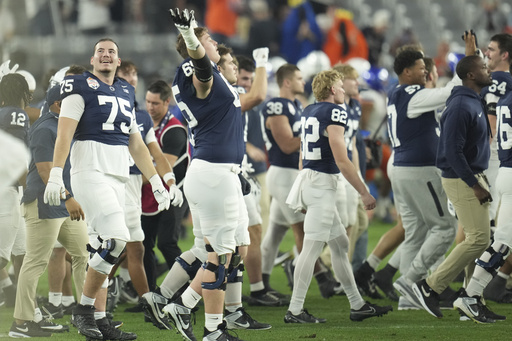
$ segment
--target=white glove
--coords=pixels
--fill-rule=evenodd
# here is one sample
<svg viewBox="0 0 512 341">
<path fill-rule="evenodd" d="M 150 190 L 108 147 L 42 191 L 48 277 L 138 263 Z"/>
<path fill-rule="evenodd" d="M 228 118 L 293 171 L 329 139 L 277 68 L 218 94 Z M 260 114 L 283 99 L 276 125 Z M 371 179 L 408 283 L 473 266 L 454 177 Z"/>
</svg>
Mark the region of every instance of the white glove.
<svg viewBox="0 0 512 341">
<path fill-rule="evenodd" d="M 195 35 L 194 28 L 197 27 L 197 23 L 194 17 L 194 12 L 193 10 L 189 12 L 188 9 L 184 9 L 184 10 L 180 12 L 179 7 L 175 9 L 170 9 L 169 11 L 173 22 L 182 35 L 186 44 L 187 48 L 191 50 L 195 50 L 199 47 L 200 43 L 198 39 Z"/>
<path fill-rule="evenodd" d="M 169 187 L 169 192 L 170 200 L 172 205 L 175 206 L 181 207 L 183 203 L 183 195 L 181 191 L 176 185 L 177 184 L 173 184 L 173 185 Z"/>
<path fill-rule="evenodd" d="M 269 49 L 268 47 L 264 47 L 262 48 L 258 48 L 254 50 L 253 51 L 253 57 L 255 61 L 256 68 L 261 67 L 266 67 L 266 64 L 268 60 L 269 54 Z"/>
<path fill-rule="evenodd" d="M 10 60 L 7 60 L 7 61 L 1 64 L 0 67 L 0 79 L 4 76 L 11 73 L 15 73 L 19 66 L 20 65 L 16 64 L 12 67 L 12 70 L 9 66 L 10 64 Z"/>
<path fill-rule="evenodd" d="M 170 200 L 169 193 L 165 188 L 160 178 L 157 174 L 154 174 L 149 180 L 150 184 L 151 182 L 152 189 L 155 199 L 158 203 L 158 207 L 159 211 L 167 210 L 169 208 L 170 204 Z"/>
<path fill-rule="evenodd" d="M 53 206 L 60 206 L 60 199 L 65 199 L 65 189 L 62 176 L 63 168 L 59 167 L 53 167 L 50 172 L 48 182 L 45 189 L 44 196 L 44 203 Z"/>
</svg>

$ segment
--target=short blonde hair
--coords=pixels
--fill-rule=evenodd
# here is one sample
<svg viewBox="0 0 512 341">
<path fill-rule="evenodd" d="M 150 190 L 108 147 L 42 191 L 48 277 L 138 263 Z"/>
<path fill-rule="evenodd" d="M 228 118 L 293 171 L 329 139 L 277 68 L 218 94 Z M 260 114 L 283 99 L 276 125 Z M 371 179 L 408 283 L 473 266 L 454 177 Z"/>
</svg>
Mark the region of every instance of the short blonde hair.
<svg viewBox="0 0 512 341">
<path fill-rule="evenodd" d="M 342 74 L 344 78 L 355 79 L 356 79 L 360 76 L 355 68 L 348 64 L 337 64 L 332 68 Z"/>
<path fill-rule="evenodd" d="M 328 98 L 330 94 L 332 86 L 339 80 L 343 80 L 344 78 L 342 74 L 334 69 L 322 71 L 315 76 L 312 83 L 312 87 L 313 93 L 316 99 L 320 101 L 324 100 Z"/>
</svg>

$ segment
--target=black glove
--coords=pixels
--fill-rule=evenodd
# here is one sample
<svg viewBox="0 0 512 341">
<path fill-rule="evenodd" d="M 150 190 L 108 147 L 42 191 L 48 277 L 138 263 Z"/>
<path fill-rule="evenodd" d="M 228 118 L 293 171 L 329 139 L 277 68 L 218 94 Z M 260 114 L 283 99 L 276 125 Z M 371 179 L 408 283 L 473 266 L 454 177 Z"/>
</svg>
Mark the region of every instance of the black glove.
<svg viewBox="0 0 512 341">
<path fill-rule="evenodd" d="M 251 191 L 251 186 L 250 184 L 241 173 L 238 174 L 241 184 L 241 189 L 244 196 L 248 195 Z"/>
<path fill-rule="evenodd" d="M 188 9 L 183 9 L 185 10 L 181 11 L 177 8 L 175 9 L 170 9 L 169 11 L 172 19 L 176 27 L 181 30 L 184 29 L 189 29 L 191 25 L 192 20 L 194 20 L 194 12 L 192 9 L 189 13 Z"/>
</svg>

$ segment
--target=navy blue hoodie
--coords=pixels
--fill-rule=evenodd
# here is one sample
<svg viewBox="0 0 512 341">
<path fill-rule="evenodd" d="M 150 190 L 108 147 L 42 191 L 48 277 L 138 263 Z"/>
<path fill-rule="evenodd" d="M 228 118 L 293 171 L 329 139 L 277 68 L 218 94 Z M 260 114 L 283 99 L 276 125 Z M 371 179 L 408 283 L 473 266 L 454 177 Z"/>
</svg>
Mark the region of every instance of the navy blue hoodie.
<svg viewBox="0 0 512 341">
<path fill-rule="evenodd" d="M 481 172 L 488 168 L 488 163 L 490 155 L 490 148 L 489 144 L 490 130 L 485 106 L 479 94 L 467 87 L 461 86 L 455 86 L 447 102 L 447 107 L 441 118 L 441 133 L 437 153 L 436 166 L 442 170 L 442 176 L 446 178 L 460 178 L 471 187 L 477 183 L 476 174 Z"/>
</svg>

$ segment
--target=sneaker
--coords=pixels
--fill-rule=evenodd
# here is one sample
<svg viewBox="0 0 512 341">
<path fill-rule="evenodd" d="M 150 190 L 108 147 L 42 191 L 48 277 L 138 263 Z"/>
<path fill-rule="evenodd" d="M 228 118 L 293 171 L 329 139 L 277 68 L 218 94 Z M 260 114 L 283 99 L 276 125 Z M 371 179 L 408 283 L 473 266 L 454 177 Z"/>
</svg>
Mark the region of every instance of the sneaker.
<svg viewBox="0 0 512 341">
<path fill-rule="evenodd" d="M 120 296 L 119 303 L 124 303 L 137 304 L 139 299 L 138 295 L 135 289 L 134 289 L 132 281 L 129 281 L 123 284 Z"/>
<path fill-rule="evenodd" d="M 422 310 L 413 304 L 404 296 L 400 296 L 398 302 L 398 309 L 399 311 L 418 310 Z"/>
<path fill-rule="evenodd" d="M 338 284 L 339 284 L 334 278 L 330 272 L 331 271 L 325 271 L 327 272 L 322 272 L 315 275 L 320 292 L 323 298 L 327 299 L 331 297 L 335 294 L 335 289 Z"/>
<path fill-rule="evenodd" d="M 388 274 L 388 272 L 382 271 L 378 271 L 373 274 L 371 282 L 374 284 L 375 288 L 379 288 L 390 300 L 395 301 L 399 301 L 399 297 L 393 286 L 393 277 Z"/>
<path fill-rule="evenodd" d="M 103 340 L 133 340 L 137 339 L 137 334 L 129 332 L 125 332 L 112 326 L 109 320 L 105 317 L 96 321 L 97 325 L 99 329 L 103 335 Z"/>
<path fill-rule="evenodd" d="M 224 319 L 227 325 L 227 329 L 236 329 L 259 330 L 267 330 L 273 327 L 269 324 L 261 323 L 255 320 L 247 313 L 243 307 L 239 307 L 235 312 L 231 313 L 227 311 L 224 312 Z"/>
<path fill-rule="evenodd" d="M 141 299 L 140 298 L 138 304 L 132 307 L 128 308 L 127 307 L 124 311 L 126 312 L 133 313 L 139 313 L 144 311 L 144 307 Z"/>
<path fill-rule="evenodd" d="M 277 256 L 274 261 L 274 267 L 282 264 L 283 262 L 292 257 L 292 256 L 291 252 L 287 251 L 288 252 L 283 252 L 279 251 Z"/>
<path fill-rule="evenodd" d="M 293 283 L 294 271 L 295 267 L 293 264 L 293 259 L 289 259 L 285 261 L 282 265 L 288 281 L 288 285 L 293 291 Z"/>
<path fill-rule="evenodd" d="M 382 297 L 377 290 L 374 283 L 372 281 L 372 277 L 374 273 L 374 269 L 366 262 L 364 262 L 355 273 L 354 276 L 355 281 L 361 294 L 361 295 L 370 297 L 374 299 L 382 299 Z"/>
<path fill-rule="evenodd" d="M 404 276 L 400 276 L 393 284 L 394 288 L 411 303 L 417 306 L 418 308 L 423 309 L 423 307 L 421 303 L 417 297 L 416 296 L 412 288 L 412 283 L 410 283 Z"/>
<path fill-rule="evenodd" d="M 465 291 L 454 301 L 454 308 L 458 308 L 463 312 L 470 318 L 477 323 L 483 323 L 481 324 L 490 323 L 494 323 L 494 320 L 486 316 L 484 306 L 481 302 L 479 297 L 468 297 Z"/>
<path fill-rule="evenodd" d="M 43 318 L 44 319 L 37 323 L 42 330 L 53 333 L 60 333 L 69 332 L 69 327 L 70 326 L 66 325 L 57 324 L 51 321 L 51 319 L 47 319 Z"/>
<path fill-rule="evenodd" d="M 284 294 L 270 287 L 267 289 L 267 293 L 279 298 L 283 303 L 284 305 L 288 305 L 290 301 L 292 295 Z"/>
<path fill-rule="evenodd" d="M 52 333 L 41 329 L 38 324 L 32 321 L 27 321 L 20 325 L 19 325 L 14 321 L 9 331 L 9 337 L 14 338 L 20 338 L 43 337 L 51 337 Z"/>
<path fill-rule="evenodd" d="M 67 306 L 64 306 L 63 304 L 63 314 L 66 315 L 70 315 L 72 314 L 72 310 L 76 307 L 77 303 L 75 302 Z"/>
<path fill-rule="evenodd" d="M 322 318 L 318 318 L 309 313 L 306 309 L 302 309 L 300 313 L 297 315 L 292 314 L 291 311 L 287 311 L 287 312 L 284 318 L 284 322 L 287 323 L 325 323 L 326 319 Z"/>
<path fill-rule="evenodd" d="M 265 293 L 251 293 L 251 294 L 247 299 L 247 303 L 251 306 L 261 306 L 274 307 L 285 306 L 285 303 L 279 298 L 268 292 L 263 292 Z"/>
<path fill-rule="evenodd" d="M 350 309 L 350 320 L 355 321 L 362 321 L 365 319 L 378 316 L 379 317 L 393 310 L 392 306 L 380 306 L 367 302 L 358 310 Z"/>
<path fill-rule="evenodd" d="M 192 321 L 195 323 L 195 316 L 193 317 L 192 313 L 192 309 L 182 305 L 175 302 L 171 302 L 173 303 L 168 304 L 162 309 L 164 313 L 168 318 L 168 319 L 176 328 L 178 332 L 182 335 L 185 340 L 195 341 L 196 338 L 193 332 Z"/>
<path fill-rule="evenodd" d="M 153 324 L 160 329 L 166 329 L 170 330 L 172 329 L 170 325 L 167 316 L 161 311 L 168 303 L 167 299 L 161 295 L 153 292 L 148 292 L 143 295 L 141 299 L 144 309 L 147 312 L 151 319 Z"/>
<path fill-rule="evenodd" d="M 428 312 L 435 317 L 440 318 L 444 317 L 440 308 L 438 295 L 427 283 L 425 279 L 422 280 L 417 282 L 413 284 L 412 289 L 414 293 L 416 298 L 421 304 L 422 308 Z"/>
<path fill-rule="evenodd" d="M 228 331 L 226 327 L 226 322 L 221 323 L 216 330 L 211 332 L 205 328 L 204 327 L 204 332 L 203 341 L 216 341 L 214 340 L 223 341 L 242 341 L 241 339 L 228 333 Z"/>
<path fill-rule="evenodd" d="M 94 317 L 95 307 L 91 305 L 86 305 L 78 304 L 73 311 L 72 316 L 72 321 L 73 325 L 77 328 L 79 333 L 85 336 L 93 339 L 97 339 L 102 340 L 103 336 L 101 332 L 98 328 Z"/>
<path fill-rule="evenodd" d="M 485 316 L 493 320 L 498 321 L 504 321 L 506 320 L 506 316 L 497 314 L 493 312 L 489 309 L 487 305 L 486 305 L 480 300 L 482 304 L 482 307 L 481 307 L 483 311 Z"/>
<path fill-rule="evenodd" d="M 110 279 L 107 292 L 107 298 L 106 311 L 113 312 L 119 303 L 124 282 L 121 277 L 117 276 Z"/>
<path fill-rule="evenodd" d="M 50 319 L 58 319 L 63 317 L 64 315 L 62 303 L 57 306 L 53 305 L 52 303 L 48 303 L 48 304 L 41 306 L 41 312 L 43 316 L 43 318 Z"/>
</svg>

